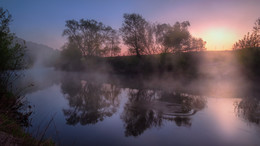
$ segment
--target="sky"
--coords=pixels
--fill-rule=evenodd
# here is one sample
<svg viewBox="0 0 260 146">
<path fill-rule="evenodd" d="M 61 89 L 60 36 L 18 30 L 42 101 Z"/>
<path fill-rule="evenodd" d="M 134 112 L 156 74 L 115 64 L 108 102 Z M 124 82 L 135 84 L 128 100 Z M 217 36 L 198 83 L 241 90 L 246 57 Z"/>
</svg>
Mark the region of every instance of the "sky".
<svg viewBox="0 0 260 146">
<path fill-rule="evenodd" d="M 231 49 L 233 44 L 244 36 L 247 32 L 251 32 L 254 23 L 260 16 L 260 0 L 40 0 L 0 0 L 0 6 L 9 11 L 12 16 L 13 20 L 10 26 L 12 32 L 17 36 L 26 40 L 46 45 L 55 49 L 60 49 L 66 41 L 66 38 L 62 36 L 62 33 L 65 28 L 65 21 L 73 19 L 77 20 L 82 19 L 94 19 L 110 26 L 115 29 L 119 29 L 122 25 L 124 13 L 140 13 L 148 22 L 153 22 L 173 24 L 178 21 L 189 21 L 191 25 L 189 29 L 191 33 L 194 37 L 201 38 L 207 42 L 206 47 L 210 50 L 226 50 Z"/>
</svg>

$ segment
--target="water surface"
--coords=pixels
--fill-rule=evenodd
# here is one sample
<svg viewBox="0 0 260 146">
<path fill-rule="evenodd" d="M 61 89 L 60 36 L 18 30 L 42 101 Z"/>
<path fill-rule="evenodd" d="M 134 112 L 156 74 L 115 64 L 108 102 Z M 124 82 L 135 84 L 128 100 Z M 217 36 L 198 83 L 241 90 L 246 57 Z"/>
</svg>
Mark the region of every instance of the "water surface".
<svg viewBox="0 0 260 146">
<path fill-rule="evenodd" d="M 33 113 L 31 117 L 32 125 L 28 130 L 35 136 L 39 138 L 44 132 L 44 136 L 53 138 L 57 144 L 62 145 L 214 145 L 218 146 L 223 145 L 260 145 L 260 132 L 259 119 L 260 115 L 259 102 L 258 98 L 245 98 L 231 95 L 235 91 L 222 91 L 216 86 L 217 91 L 211 92 L 201 87 L 195 86 L 193 90 L 189 84 L 184 88 L 178 88 L 174 82 L 170 81 L 162 86 L 139 80 L 127 80 L 117 76 L 111 76 L 99 74 L 73 73 L 59 72 L 52 69 L 34 69 L 25 72 L 25 77 L 19 82 L 19 86 L 25 87 L 31 83 L 35 86 L 27 88 L 23 93 L 33 107 Z M 152 83 L 158 83 L 156 80 Z"/>
</svg>

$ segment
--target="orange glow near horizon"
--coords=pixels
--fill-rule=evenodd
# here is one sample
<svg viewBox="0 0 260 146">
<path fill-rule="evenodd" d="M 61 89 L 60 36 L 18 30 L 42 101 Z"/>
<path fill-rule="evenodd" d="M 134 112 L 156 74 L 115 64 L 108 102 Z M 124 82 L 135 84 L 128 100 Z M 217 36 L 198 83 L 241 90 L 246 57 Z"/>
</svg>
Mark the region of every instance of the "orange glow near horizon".
<svg viewBox="0 0 260 146">
<path fill-rule="evenodd" d="M 231 50 L 233 45 L 233 44 L 240 38 L 235 35 L 236 33 L 224 28 L 212 28 L 205 30 L 200 37 L 205 41 L 207 42 L 206 45 L 207 50 Z"/>
</svg>

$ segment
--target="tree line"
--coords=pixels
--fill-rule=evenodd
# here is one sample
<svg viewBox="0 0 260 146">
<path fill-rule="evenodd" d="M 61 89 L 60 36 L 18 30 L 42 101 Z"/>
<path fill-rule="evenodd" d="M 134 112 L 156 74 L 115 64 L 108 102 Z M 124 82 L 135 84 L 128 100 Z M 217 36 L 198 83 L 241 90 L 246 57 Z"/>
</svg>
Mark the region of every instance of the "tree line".
<svg viewBox="0 0 260 146">
<path fill-rule="evenodd" d="M 190 25 L 189 21 L 177 22 L 173 25 L 164 23 L 151 23 L 146 20 L 139 14 L 134 13 L 130 14 L 124 14 L 123 16 L 124 20 L 120 29 L 116 30 L 109 26 L 105 25 L 101 22 L 91 19 L 82 19 L 78 21 L 74 20 L 70 20 L 66 21 L 66 28 L 63 32 L 63 36 L 67 36 L 67 41 L 63 48 L 63 54 L 69 54 L 73 52 L 77 55 L 86 56 L 99 56 L 104 57 L 115 56 L 119 56 L 121 52 L 120 44 L 123 44 L 127 47 L 129 55 L 134 55 L 138 56 L 165 53 L 172 53 L 194 51 L 199 51 L 206 50 L 205 45 L 207 43 L 200 38 L 196 38 L 191 35 L 188 29 Z"/>
</svg>

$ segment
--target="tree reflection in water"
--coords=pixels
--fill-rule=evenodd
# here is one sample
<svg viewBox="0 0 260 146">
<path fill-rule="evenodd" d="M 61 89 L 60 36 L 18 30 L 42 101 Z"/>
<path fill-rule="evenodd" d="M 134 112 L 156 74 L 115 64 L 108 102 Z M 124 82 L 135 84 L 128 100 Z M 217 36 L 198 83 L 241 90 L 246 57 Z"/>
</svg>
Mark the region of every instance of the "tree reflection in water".
<svg viewBox="0 0 260 146">
<path fill-rule="evenodd" d="M 138 90 L 130 89 L 129 92 L 129 99 L 127 103 L 125 104 L 124 111 L 121 116 L 121 118 L 125 123 L 125 135 L 128 136 L 137 136 L 141 134 L 147 129 L 153 126 L 161 126 L 162 122 L 161 114 L 160 114 L 156 112 L 161 112 L 155 110 L 151 107 L 152 101 L 155 100 L 156 96 L 156 92 L 151 90 L 144 90 L 142 89 Z"/>
<path fill-rule="evenodd" d="M 190 95 L 186 94 L 182 94 L 174 92 L 159 91 L 151 90 L 139 89 L 141 90 L 129 89 L 129 99 L 124 108 L 124 112 L 122 113 L 121 118 L 125 124 L 125 136 L 137 136 L 143 133 L 147 129 L 153 127 L 158 127 L 162 126 L 163 120 L 171 121 L 175 122 L 177 126 L 191 126 L 191 116 L 195 114 L 199 110 L 203 109 L 206 104 L 205 98 Z"/>
<path fill-rule="evenodd" d="M 239 102 L 236 102 L 235 104 L 235 108 L 237 112 L 237 114 L 238 116 L 243 118 L 249 121 L 250 122 L 258 124 L 260 124 L 260 100 L 256 98 L 252 98 L 248 97 L 243 99 Z"/>
<path fill-rule="evenodd" d="M 104 84 L 94 82 L 82 80 L 78 80 L 72 79 L 74 80 L 65 80 L 62 85 L 62 90 L 69 103 L 70 109 L 63 109 L 63 112 L 69 125 L 75 125 L 79 123 L 82 125 L 90 124 L 94 124 L 102 120 L 106 117 L 110 117 L 116 112 L 120 102 L 118 96 L 120 93 L 120 89 L 115 86 L 116 85 Z"/>
</svg>

